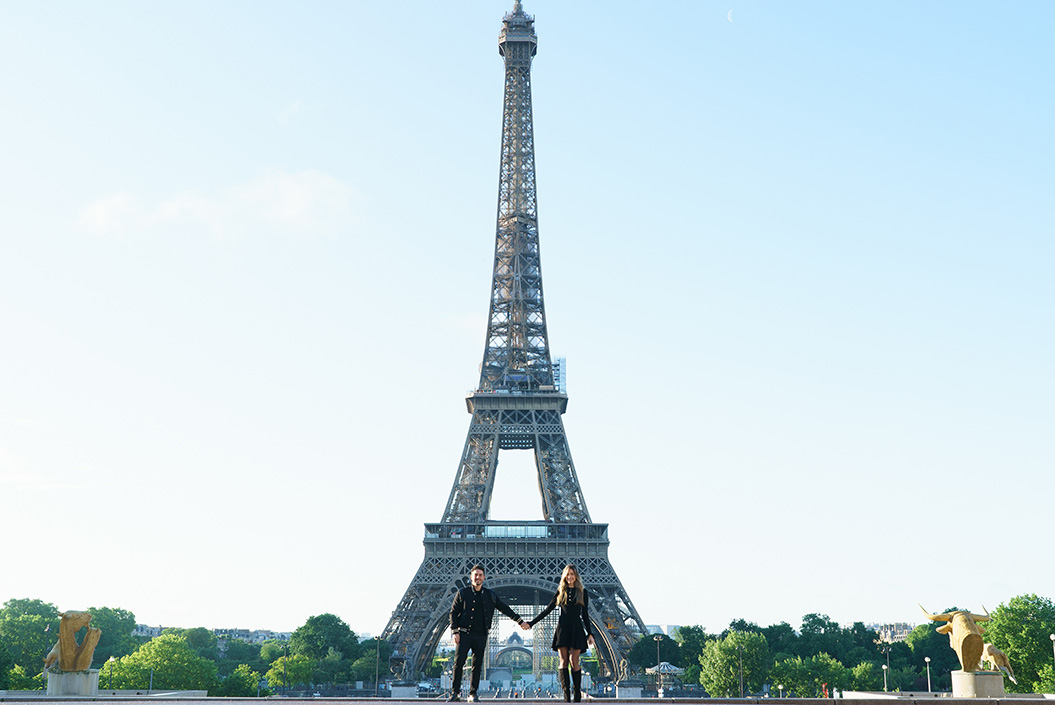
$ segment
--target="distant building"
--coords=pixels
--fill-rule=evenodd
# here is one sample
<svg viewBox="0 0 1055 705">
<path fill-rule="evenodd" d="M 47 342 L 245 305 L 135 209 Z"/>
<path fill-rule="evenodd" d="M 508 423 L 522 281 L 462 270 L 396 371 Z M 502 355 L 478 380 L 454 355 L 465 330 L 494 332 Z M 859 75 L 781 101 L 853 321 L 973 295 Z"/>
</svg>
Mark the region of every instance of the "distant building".
<svg viewBox="0 0 1055 705">
<path fill-rule="evenodd" d="M 553 365 L 554 384 L 557 388 L 557 391 L 563 394 L 567 394 L 567 362 L 565 357 L 559 357 L 554 360 Z"/>
<path fill-rule="evenodd" d="M 665 625 L 646 625 L 647 633 L 650 635 L 659 633 L 672 638 L 676 638 L 678 631 L 682 625 L 674 625 L 669 624 Z"/>
<path fill-rule="evenodd" d="M 260 644 L 269 640 L 287 642 L 291 639 L 292 632 L 276 632 L 269 630 L 252 630 L 236 628 L 221 628 L 210 630 L 219 640 L 236 639 L 253 644 Z M 133 631 L 133 636 L 151 639 L 161 635 L 164 628 L 160 626 L 154 627 L 138 623 Z"/>
<path fill-rule="evenodd" d="M 161 626 L 153 627 L 143 624 L 136 624 L 132 634 L 136 637 L 151 639 L 161 635 L 163 629 Z"/>
<path fill-rule="evenodd" d="M 879 641 L 886 643 L 892 643 L 904 641 L 910 632 L 914 629 L 916 625 L 908 623 L 892 623 L 882 624 L 875 623 L 866 625 L 866 628 L 873 630 L 878 634 Z"/>
<path fill-rule="evenodd" d="M 214 629 L 213 632 L 218 638 L 238 639 L 253 644 L 261 644 L 266 641 L 273 640 L 287 642 L 291 639 L 291 632 L 274 632 L 270 630 L 225 629 Z"/>
</svg>

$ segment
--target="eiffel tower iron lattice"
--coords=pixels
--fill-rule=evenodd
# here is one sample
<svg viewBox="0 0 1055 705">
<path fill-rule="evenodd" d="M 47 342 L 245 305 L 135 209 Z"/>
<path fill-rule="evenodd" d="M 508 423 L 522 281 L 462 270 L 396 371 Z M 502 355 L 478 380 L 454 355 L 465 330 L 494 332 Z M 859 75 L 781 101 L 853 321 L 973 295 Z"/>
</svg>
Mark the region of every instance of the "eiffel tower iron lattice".
<svg viewBox="0 0 1055 705">
<path fill-rule="evenodd" d="M 646 629 L 608 559 L 607 525 L 591 521 L 575 470 L 562 421 L 569 399 L 556 379 L 547 336 L 538 235 L 530 67 L 538 45 L 533 20 L 516 0 L 513 11 L 504 16 L 498 47 L 505 64 L 504 109 L 494 265 L 486 341 L 478 388 L 465 399 L 472 418 L 454 484 L 440 523 L 425 524 L 425 558 L 382 634 L 393 646 L 392 671 L 407 678 L 417 677 L 428 663 L 448 625 L 447 615 L 455 592 L 466 584 L 470 567 L 478 562 L 485 567 L 489 586 L 524 615 L 536 614 L 550 600 L 564 565 L 575 562 L 591 596 L 591 610 L 603 675 L 618 673 L 619 664 Z M 489 515 L 498 457 L 501 450 L 534 450 L 544 520 L 540 521 L 491 521 Z M 536 630 L 536 652 L 540 635 L 548 631 Z"/>
</svg>

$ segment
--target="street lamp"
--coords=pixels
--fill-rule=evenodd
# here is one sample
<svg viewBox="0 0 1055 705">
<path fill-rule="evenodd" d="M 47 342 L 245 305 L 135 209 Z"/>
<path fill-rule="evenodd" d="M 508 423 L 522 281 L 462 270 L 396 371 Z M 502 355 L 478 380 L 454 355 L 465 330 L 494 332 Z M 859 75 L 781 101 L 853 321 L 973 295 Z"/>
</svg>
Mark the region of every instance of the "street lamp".
<svg viewBox="0 0 1055 705">
<path fill-rule="evenodd" d="M 777 686 L 780 698 L 783 698 L 783 693 L 784 687 L 782 684 L 778 684 Z"/>
<path fill-rule="evenodd" d="M 107 661 L 109 665 L 109 684 L 108 689 L 112 691 L 113 690 L 112 685 L 112 675 L 113 664 L 116 660 L 112 654 Z"/>
<path fill-rule="evenodd" d="M 375 698 L 379 697 L 379 654 L 380 636 L 376 637 L 375 673 Z"/>
<path fill-rule="evenodd" d="M 931 692 L 931 685 L 930 664 L 931 660 L 929 656 L 925 657 L 927 674 L 928 692 Z"/>
<path fill-rule="evenodd" d="M 1055 634 L 1050 634 L 1050 638 L 1052 642 L 1053 648 L 1053 659 L 1055 659 Z"/>
<path fill-rule="evenodd" d="M 737 645 L 738 656 L 739 662 L 739 676 L 740 694 L 740 698 L 744 697 L 743 667 L 743 651 L 744 647 L 741 643 L 741 645 Z"/>
<path fill-rule="evenodd" d="M 657 680 L 657 689 L 662 688 L 662 678 L 660 670 L 660 643 L 663 639 L 665 635 L 657 633 L 653 637 L 656 642 L 657 654 L 656 676 Z"/>
<path fill-rule="evenodd" d="M 889 667 L 884 664 L 882 665 L 884 680 L 884 692 L 887 692 L 888 690 L 887 671 L 888 673 Z"/>
</svg>

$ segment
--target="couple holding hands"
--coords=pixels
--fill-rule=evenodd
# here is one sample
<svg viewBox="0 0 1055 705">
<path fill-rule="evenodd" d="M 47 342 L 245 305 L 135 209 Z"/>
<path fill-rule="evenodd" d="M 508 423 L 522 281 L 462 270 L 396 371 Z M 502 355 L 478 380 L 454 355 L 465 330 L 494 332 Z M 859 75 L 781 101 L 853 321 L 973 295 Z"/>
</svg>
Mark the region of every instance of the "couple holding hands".
<svg viewBox="0 0 1055 705">
<path fill-rule="evenodd" d="M 558 677 L 566 702 L 572 701 L 572 686 L 574 686 L 574 702 L 581 702 L 581 679 L 580 654 L 594 644 L 588 611 L 589 597 L 579 578 L 576 568 L 569 564 L 563 570 L 557 591 L 547 607 L 532 620 L 526 621 L 500 599 L 494 591 L 484 588 L 485 572 L 481 565 L 474 565 L 470 572 L 470 585 L 456 592 L 450 612 L 450 625 L 457 649 L 454 667 L 451 702 L 460 701 L 462 671 L 469 652 L 474 654 L 468 702 L 476 701 L 488 636 L 496 608 L 527 631 L 560 606 L 559 620 L 553 636 L 552 648 L 559 653 L 560 664 Z M 570 678 L 568 671 L 569 664 L 571 668 Z"/>
</svg>

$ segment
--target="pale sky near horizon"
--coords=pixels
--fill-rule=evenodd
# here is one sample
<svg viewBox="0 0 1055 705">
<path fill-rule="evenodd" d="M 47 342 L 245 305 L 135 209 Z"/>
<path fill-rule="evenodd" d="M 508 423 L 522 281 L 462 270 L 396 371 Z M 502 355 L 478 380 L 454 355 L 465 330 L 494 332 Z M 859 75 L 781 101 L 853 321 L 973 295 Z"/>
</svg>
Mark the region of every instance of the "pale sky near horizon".
<svg viewBox="0 0 1055 705">
<path fill-rule="evenodd" d="M 610 524 L 610 559 L 646 624 L 698 624 L 717 632 L 737 617 L 767 625 L 819 611 L 840 622 L 921 622 L 920 608 L 990 608 L 1026 592 L 1055 598 L 1055 564 L 1045 558 L 1053 524 L 1055 395 L 1055 227 L 1055 101 L 1051 87 L 1055 3 L 1041 2 L 582 2 L 523 0 L 540 38 L 532 73 L 541 247 L 551 350 L 568 360 L 567 434 L 592 520 Z M 410 2 L 105 1 L 90 3 L 0 2 L 0 534 L 0 599 L 38 597 L 65 609 L 124 607 L 148 625 L 296 629 L 308 616 L 332 611 L 359 633 L 380 634 L 422 560 L 423 522 L 440 520 L 469 424 L 463 397 L 476 383 L 483 348 L 494 239 L 503 73 L 496 40 L 510 1 Z M 531 458 L 501 454 L 493 519 L 542 518 Z"/>
</svg>

